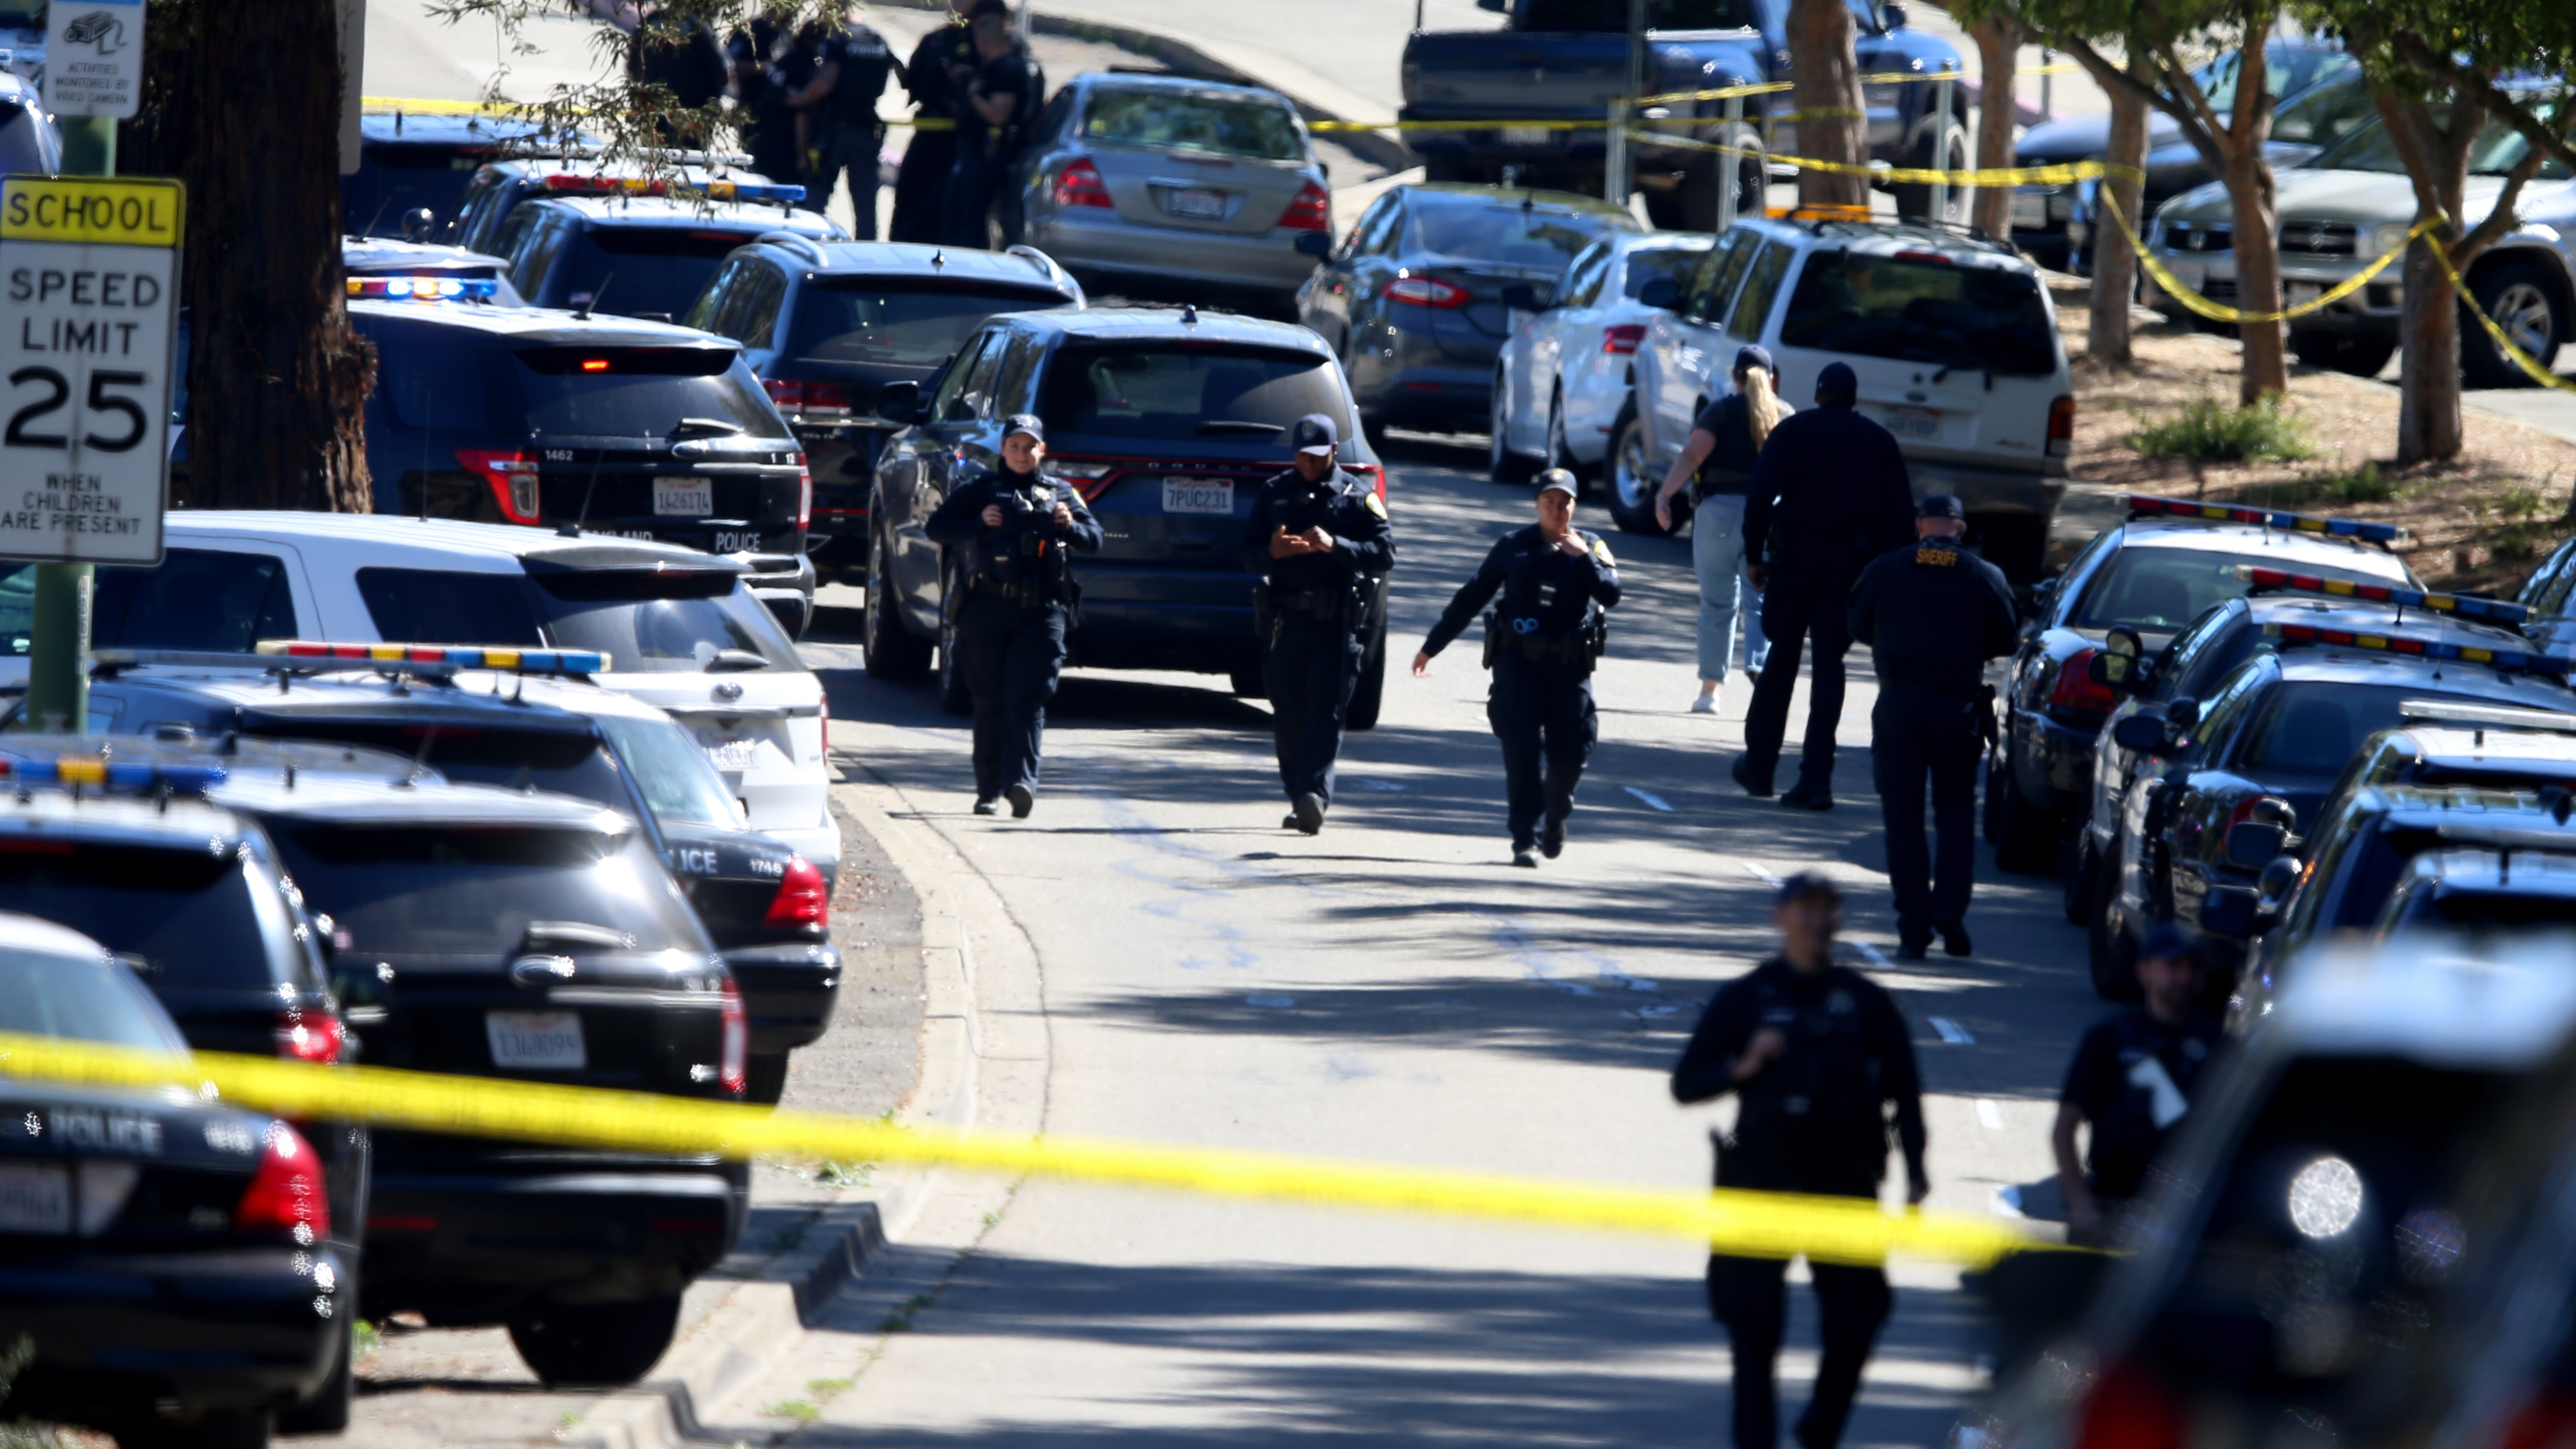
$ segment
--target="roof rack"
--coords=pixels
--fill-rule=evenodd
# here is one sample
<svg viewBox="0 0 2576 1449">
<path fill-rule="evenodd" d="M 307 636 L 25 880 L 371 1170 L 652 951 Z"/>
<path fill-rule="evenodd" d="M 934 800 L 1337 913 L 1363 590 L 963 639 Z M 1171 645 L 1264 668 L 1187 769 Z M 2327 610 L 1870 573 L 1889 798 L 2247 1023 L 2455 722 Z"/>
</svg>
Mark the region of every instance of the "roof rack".
<svg viewBox="0 0 2576 1449">
<path fill-rule="evenodd" d="M 2331 646 L 2428 659 L 2488 665 L 2500 671 L 2537 674 L 2566 679 L 2571 662 L 2526 650 L 2502 649 L 2394 634 L 2369 633 L 2284 623 L 2265 623 L 2263 633 L 2279 640 L 2282 645 Z"/>
<path fill-rule="evenodd" d="M 2399 704 L 2400 719 L 2426 723 L 2537 731 L 2546 733 L 2576 735 L 2576 716 L 2539 710 L 2431 699 L 2408 699 Z"/>
<path fill-rule="evenodd" d="M 2174 517 L 2220 522 L 2252 523 L 2285 531 L 2326 535 L 2388 545 L 2411 540 L 2411 534 L 2397 525 L 2320 516 L 2226 504 L 2209 503 L 2130 493 L 2126 498 L 2129 518 Z"/>
<path fill-rule="evenodd" d="M 2452 614 L 2462 618 L 2483 620 L 2503 625 L 2519 625 L 2529 617 L 2524 605 L 2468 595 L 2429 593 L 2387 585 L 2360 583 L 2251 565 L 2238 565 L 2234 572 L 2249 583 L 2251 593 L 2292 592 L 2359 599 Z"/>
</svg>

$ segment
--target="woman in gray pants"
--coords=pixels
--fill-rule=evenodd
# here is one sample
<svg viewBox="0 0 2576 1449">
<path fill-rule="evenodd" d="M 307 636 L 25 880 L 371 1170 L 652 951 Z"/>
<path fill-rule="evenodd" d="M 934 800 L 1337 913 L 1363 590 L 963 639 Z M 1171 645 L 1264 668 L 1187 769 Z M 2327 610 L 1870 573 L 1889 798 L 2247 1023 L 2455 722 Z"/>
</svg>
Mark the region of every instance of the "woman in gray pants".
<svg viewBox="0 0 2576 1449">
<path fill-rule="evenodd" d="M 1688 484 L 1692 493 L 1692 545 L 1700 595 L 1696 629 L 1700 691 L 1690 706 L 1691 712 L 1715 712 L 1717 691 L 1733 663 L 1738 614 L 1745 614 L 1747 678 L 1758 678 L 1770 651 L 1754 611 L 1743 606 L 1755 593 L 1744 573 L 1746 491 L 1756 458 L 1776 423 L 1793 410 L 1776 396 L 1777 371 L 1767 350 L 1755 344 L 1739 348 L 1733 371 L 1733 391 L 1707 404 L 1658 492 L 1655 511 L 1662 527 L 1672 528 L 1672 499 Z"/>
</svg>

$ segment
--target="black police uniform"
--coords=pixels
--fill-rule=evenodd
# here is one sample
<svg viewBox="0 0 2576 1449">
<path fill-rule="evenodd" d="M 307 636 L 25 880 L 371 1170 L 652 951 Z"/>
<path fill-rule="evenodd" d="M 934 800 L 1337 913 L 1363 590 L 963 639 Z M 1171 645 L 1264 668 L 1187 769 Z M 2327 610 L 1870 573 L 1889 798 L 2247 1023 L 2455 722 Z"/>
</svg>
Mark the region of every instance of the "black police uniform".
<svg viewBox="0 0 2576 1449">
<path fill-rule="evenodd" d="M 1970 902 L 1974 856 L 1975 776 L 1987 710 L 1981 681 L 1985 662 L 2013 652 L 2018 623 L 2009 586 L 2000 570 L 1954 539 L 1928 539 L 1884 554 L 1864 569 L 1851 594 L 1846 616 L 1851 637 L 1870 644 L 1880 691 L 1872 715 L 1873 778 L 1883 807 L 1887 862 L 1902 941 L 1917 949 L 1935 930 L 1958 931 Z M 1937 865 L 1927 848 L 1923 807 L 1927 772 L 1939 849 Z M 1953 940 L 1953 950 L 1964 955 L 1962 935 Z"/>
<path fill-rule="evenodd" d="M 2222 1040 L 2217 1023 L 2196 1015 L 2168 1025 L 2140 1006 L 2131 1006 L 2096 1024 L 2084 1035 L 2068 1071 L 2060 1100 L 2076 1108 L 2090 1127 L 2086 1164 L 2091 1187 L 2106 1214 L 2142 1192 L 2162 1143 L 2187 1112 L 2192 1095 Z"/>
<path fill-rule="evenodd" d="M 1583 547 L 1579 556 L 1563 552 L 1533 524 L 1508 534 L 1494 546 L 1474 576 L 1457 592 L 1425 640 L 1422 652 L 1435 656 L 1461 635 L 1478 610 L 1500 593 L 1502 602 L 1486 622 L 1487 657 L 1492 671 L 1487 713 L 1505 757 L 1508 828 L 1516 854 L 1547 838 L 1552 852 L 1599 729 L 1589 682 L 1605 627 L 1598 611 L 1616 605 L 1622 593 L 1615 561 L 1600 537 L 1579 529 L 1572 531 Z"/>
<path fill-rule="evenodd" d="M 1794 800 L 1829 798 L 1836 737 L 1845 691 L 1844 655 L 1851 644 L 1844 606 L 1856 575 L 1868 561 L 1912 536 L 1913 503 L 1906 463 L 1892 435 L 1843 401 L 1829 401 L 1779 421 L 1756 460 L 1745 519 L 1746 562 L 1769 569 L 1761 612 L 1762 630 L 1775 650 L 1755 687 L 1745 726 L 1747 747 L 1736 771 L 1739 782 L 1758 794 L 1769 794 L 1785 733 L 1802 637 L 1810 646 L 1810 706 Z"/>
<path fill-rule="evenodd" d="M 1242 560 L 1246 570 L 1265 575 L 1266 603 L 1257 613 L 1263 648 L 1262 680 L 1273 711 L 1276 754 L 1283 786 L 1290 801 L 1311 792 L 1329 804 L 1345 716 L 1378 621 L 1372 615 L 1376 579 L 1389 573 L 1396 558 L 1390 522 L 1370 485 L 1339 468 L 1313 484 L 1292 467 L 1261 484 L 1244 527 Z M 1335 540 L 1331 553 L 1272 558 L 1268 547 L 1275 527 L 1296 535 L 1319 526 Z"/>
<path fill-rule="evenodd" d="M 843 172 L 847 172 L 854 213 L 853 238 L 874 241 L 877 229 L 878 164 L 885 130 L 876 109 L 895 61 L 880 34 L 866 25 L 844 24 L 834 27 L 820 43 L 819 62 L 839 68 L 831 91 L 815 110 L 815 157 L 803 206 L 818 213 L 825 211 Z"/>
<path fill-rule="evenodd" d="M 1017 784 L 1034 789 L 1039 775 L 1044 711 L 1057 686 L 1078 591 L 1070 576 L 1068 554 L 1097 552 L 1103 531 L 1075 489 L 1046 474 L 1015 474 L 1005 469 L 985 472 L 955 488 L 924 524 L 927 537 L 945 546 L 972 550 L 957 616 L 958 661 L 973 699 L 973 757 L 978 801 L 998 800 Z M 985 508 L 1001 505 L 1006 521 L 998 529 L 982 521 Z M 1050 517 L 1059 502 L 1070 508 L 1072 523 L 1061 530 Z"/>
<path fill-rule="evenodd" d="M 767 14 L 755 15 L 746 27 L 735 30 L 727 50 L 736 68 L 741 109 L 751 118 L 740 126 L 744 147 L 751 156 L 754 168 L 767 177 L 787 183 L 801 178 L 802 165 L 796 142 L 794 114 L 787 104 L 788 77 L 779 62 L 779 46 L 788 38 L 785 28 Z"/>
<path fill-rule="evenodd" d="M 1776 956 L 1716 991 L 1671 1076 L 1671 1091 L 1685 1105 L 1736 1093 L 1741 1104 L 1734 1131 L 1717 1141 L 1716 1185 L 1723 1188 L 1874 1198 L 1884 1174 L 1891 1122 L 1911 1184 L 1926 1182 L 1919 1080 L 1908 1027 L 1890 995 L 1858 973 L 1835 965 L 1811 974 Z M 1733 1364 L 1733 1438 L 1737 1449 L 1776 1449 L 1775 1365 L 1785 1326 L 1785 1260 L 1712 1256 L 1707 1270 L 1711 1313 L 1729 1329 Z M 1810 1262 L 1821 1313 L 1822 1356 L 1813 1400 L 1795 1430 L 1800 1445 L 1823 1449 L 1839 1441 L 1876 1333 L 1892 1309 L 1892 1295 L 1880 1268 Z M 1732 1069 L 1758 1032 L 1768 1027 L 1786 1037 L 1786 1051 L 1749 1081 L 1733 1083 Z"/>
<path fill-rule="evenodd" d="M 962 84 L 952 79 L 952 69 L 972 70 L 978 62 L 969 32 L 963 23 L 950 23 L 930 32 L 918 43 L 902 73 L 903 84 L 916 106 L 916 117 L 941 124 L 913 130 L 898 171 L 889 241 L 935 245 L 942 240 L 943 215 L 942 200 L 957 154 L 953 117 Z"/>
<path fill-rule="evenodd" d="M 950 246 L 980 249 L 988 245 L 987 214 L 997 212 L 1004 246 L 1021 242 L 1022 211 L 1009 175 L 1044 99 L 1044 70 L 1026 48 L 1015 43 L 1000 56 L 978 60 L 974 78 L 954 95 L 954 113 L 957 118 L 957 152 L 943 206 L 943 241 Z M 987 123 L 971 103 L 977 93 L 989 99 L 1007 95 L 1017 97 L 1010 118 L 1000 126 Z"/>
</svg>

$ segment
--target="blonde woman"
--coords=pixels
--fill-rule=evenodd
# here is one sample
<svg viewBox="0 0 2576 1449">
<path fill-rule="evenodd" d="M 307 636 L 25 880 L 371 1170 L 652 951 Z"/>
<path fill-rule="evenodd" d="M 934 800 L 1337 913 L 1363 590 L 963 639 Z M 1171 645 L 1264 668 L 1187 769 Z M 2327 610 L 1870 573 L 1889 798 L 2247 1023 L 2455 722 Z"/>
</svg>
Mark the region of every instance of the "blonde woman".
<svg viewBox="0 0 2576 1449">
<path fill-rule="evenodd" d="M 1738 615 L 1745 614 L 1746 675 L 1758 680 L 1770 646 L 1746 601 L 1757 593 L 1744 572 L 1747 489 L 1756 458 L 1776 423 L 1794 410 L 1777 398 L 1777 371 L 1767 350 L 1755 344 L 1738 349 L 1733 372 L 1733 391 L 1713 401 L 1699 414 L 1686 445 L 1662 484 L 1656 500 L 1657 521 L 1668 530 L 1672 526 L 1672 499 L 1688 484 L 1692 490 L 1692 546 L 1701 599 L 1697 617 L 1697 646 L 1700 689 L 1689 711 L 1714 713 L 1718 689 L 1733 663 Z"/>
</svg>

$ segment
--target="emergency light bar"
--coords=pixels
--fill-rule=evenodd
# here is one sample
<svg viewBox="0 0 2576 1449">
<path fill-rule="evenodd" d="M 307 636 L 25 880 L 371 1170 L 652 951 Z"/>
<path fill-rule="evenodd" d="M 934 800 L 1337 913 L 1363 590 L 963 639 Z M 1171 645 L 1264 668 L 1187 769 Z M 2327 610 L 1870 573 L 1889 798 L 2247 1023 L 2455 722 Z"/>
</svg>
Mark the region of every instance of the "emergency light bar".
<svg viewBox="0 0 2576 1449">
<path fill-rule="evenodd" d="M 451 669 L 474 669 L 532 673 L 586 675 L 609 672 L 612 657 L 600 651 L 506 648 L 385 643 L 374 644 L 263 640 L 254 645 L 258 655 L 302 663 L 349 662 L 363 666 L 388 663 L 442 666 Z"/>
<path fill-rule="evenodd" d="M 2399 713 L 2402 720 L 2439 725 L 2527 730 L 2561 734 L 2576 734 L 2576 715 L 2503 706 L 2473 704 L 2450 700 L 2408 699 L 2400 703 Z"/>
<path fill-rule="evenodd" d="M 2430 594 L 2390 585 L 2368 584 L 2241 564 L 2234 571 L 2256 590 L 2286 591 L 2360 599 L 2454 614 L 2462 618 L 2479 619 L 2509 626 L 2520 625 L 2528 616 L 2528 610 L 2520 604 L 2451 594 Z"/>
<path fill-rule="evenodd" d="M 145 791 L 166 787 L 175 793 L 202 794 L 227 779 L 227 771 L 220 766 L 164 765 L 145 762 L 118 763 L 103 756 L 66 756 L 49 759 L 25 759 L 0 756 L 0 780 L 23 786 L 45 785 L 88 786 Z"/>
<path fill-rule="evenodd" d="M 427 301 L 454 300 L 489 300 L 497 295 L 498 283 L 495 279 L 421 275 L 385 277 L 351 277 L 346 280 L 346 293 L 349 298 Z"/>
<path fill-rule="evenodd" d="M 2375 634 L 2282 623 L 2266 623 L 2263 631 L 2286 645 L 2312 645 L 2335 646 L 2430 659 L 2488 665 L 2500 671 L 2526 672 L 2566 678 L 2570 662 L 2525 650 L 2500 649 L 2391 634 Z"/>
<path fill-rule="evenodd" d="M 559 195 L 590 195 L 669 196 L 675 189 L 669 178 L 617 177 L 571 173 L 550 173 L 539 179 L 543 189 Z M 751 183 L 717 179 L 689 187 L 716 201 L 769 202 L 792 203 L 804 200 L 808 191 L 802 184 L 778 183 Z"/>
<path fill-rule="evenodd" d="M 2276 529 L 2390 544 L 2411 538 L 2407 531 L 2397 525 L 2326 517 L 2234 505 L 2206 503 L 2131 493 L 2126 499 L 2130 518 L 2161 516 L 2255 524 Z"/>
</svg>

